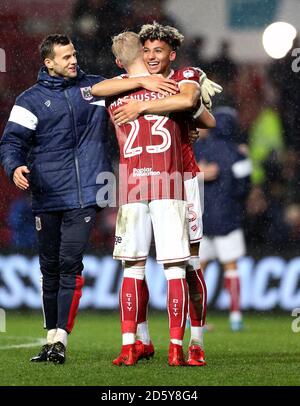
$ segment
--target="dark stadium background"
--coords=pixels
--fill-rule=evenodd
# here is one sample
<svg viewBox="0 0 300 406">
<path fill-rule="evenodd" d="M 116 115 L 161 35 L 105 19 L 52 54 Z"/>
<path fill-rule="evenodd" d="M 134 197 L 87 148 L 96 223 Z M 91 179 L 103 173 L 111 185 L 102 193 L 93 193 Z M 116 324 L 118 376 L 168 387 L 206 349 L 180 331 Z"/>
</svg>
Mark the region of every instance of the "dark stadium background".
<svg viewBox="0 0 300 406">
<path fill-rule="evenodd" d="M 18 0 L 12 1 L 0 0 L 0 48 L 6 52 L 6 71 L 0 73 L 0 134 L 3 130 L 16 96 L 35 82 L 40 64 L 38 46 L 45 35 L 55 32 L 65 32 L 71 36 L 79 54 L 79 63 L 82 69 L 91 73 L 99 73 L 106 77 L 110 77 L 121 72 L 116 68 L 110 49 L 110 37 L 125 29 L 138 30 L 141 25 L 154 20 L 180 28 L 186 37 L 185 45 L 179 52 L 178 65 L 201 66 L 211 78 L 222 84 L 225 93 L 214 101 L 215 105 L 225 104 L 236 108 L 239 112 L 240 130 L 236 140 L 256 156 L 254 139 L 257 134 L 257 124 L 267 108 L 271 109 L 280 124 L 276 136 L 280 142 L 267 147 L 258 176 L 253 180 L 252 189 L 245 205 L 244 229 L 246 234 L 248 255 L 239 262 L 242 279 L 242 307 L 246 310 L 266 311 L 281 310 L 288 312 L 300 306 L 300 260 L 298 256 L 300 239 L 300 135 L 300 98 L 299 73 L 293 72 L 291 65 L 294 59 L 290 51 L 284 59 L 274 60 L 266 55 L 244 57 L 238 55 L 253 46 L 251 36 L 254 31 L 261 35 L 266 25 L 285 17 L 280 14 L 284 8 L 294 15 L 294 21 L 300 21 L 300 11 L 296 1 L 257 0 L 246 2 L 237 0 L 187 1 L 184 7 L 177 1 L 141 1 L 69 0 L 62 1 L 54 0 Z M 0 168 L 0 305 L 3 309 L 26 308 L 39 308 L 39 296 L 38 267 L 33 219 L 30 209 L 30 196 L 17 190 Z M 121 266 L 111 259 L 117 208 L 107 208 L 99 215 L 85 262 L 87 282 L 82 301 L 82 308 L 97 308 L 116 309 L 118 305 L 117 295 L 121 274 Z M 207 273 L 210 308 L 225 309 L 229 305 L 226 293 L 222 291 L 221 272 L 218 265 L 213 263 Z M 148 266 L 150 285 L 153 290 L 151 304 L 154 309 L 163 309 L 165 288 L 163 274 L 153 259 Z M 202 28 L 206 13 L 212 13 L 213 3 L 217 4 L 216 13 L 223 9 L 223 24 L 231 27 L 231 34 L 219 27 L 211 27 L 211 35 L 219 32 L 217 45 L 211 46 L 210 33 Z M 201 12 L 198 17 L 199 25 L 192 27 L 185 23 L 188 17 L 178 18 L 179 13 L 189 13 L 194 4 Z M 111 133 L 110 154 L 116 165 L 118 153 L 114 137 Z M 242 32 L 246 34 L 244 43 L 240 43 L 238 49 L 236 37 Z M 264 128 L 260 127 L 259 138 L 264 139 Z M 297 47 L 297 37 L 292 48 Z M 218 7 L 222 1 L 223 8 Z"/>
</svg>

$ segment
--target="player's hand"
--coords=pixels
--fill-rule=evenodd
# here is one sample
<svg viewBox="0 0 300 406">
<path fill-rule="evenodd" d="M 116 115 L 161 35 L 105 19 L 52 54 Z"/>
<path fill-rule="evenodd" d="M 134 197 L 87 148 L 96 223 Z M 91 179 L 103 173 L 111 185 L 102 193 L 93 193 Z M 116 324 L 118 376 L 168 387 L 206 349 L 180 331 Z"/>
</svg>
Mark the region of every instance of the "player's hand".
<svg viewBox="0 0 300 406">
<path fill-rule="evenodd" d="M 21 166 L 17 168 L 16 168 L 13 175 L 13 180 L 15 184 L 19 189 L 24 190 L 28 189 L 29 187 L 29 183 L 26 177 L 26 174 L 29 174 L 30 172 L 27 166 Z"/>
<path fill-rule="evenodd" d="M 222 86 L 221 86 L 215 82 L 207 78 L 205 72 L 200 69 L 198 69 L 198 71 L 200 75 L 200 82 L 199 80 L 201 91 L 201 96 L 203 103 L 208 110 L 211 110 L 212 106 L 212 102 L 211 98 L 217 94 L 221 93 L 223 90 Z"/>
<path fill-rule="evenodd" d="M 138 118 L 139 116 L 142 112 L 142 104 L 143 102 L 132 99 L 128 100 L 123 100 L 123 105 L 115 110 L 113 114 L 115 124 L 120 125 L 125 124 Z"/>
<path fill-rule="evenodd" d="M 205 161 L 200 161 L 199 165 L 200 165 L 201 170 L 204 174 L 204 180 L 207 181 L 213 181 L 217 179 L 219 175 L 219 171 L 220 171 L 219 167 L 217 164 L 217 163 L 212 162 L 208 163 Z"/>
<path fill-rule="evenodd" d="M 191 144 L 198 140 L 199 138 L 200 133 L 200 129 L 196 128 L 197 129 L 193 129 L 189 131 L 189 140 Z"/>
<path fill-rule="evenodd" d="M 173 80 L 165 78 L 161 75 L 148 75 L 150 76 L 141 77 L 140 82 L 141 80 L 141 86 L 146 89 L 150 91 L 154 91 L 158 93 L 166 96 L 170 94 L 174 94 L 178 93 L 179 89 L 178 88 L 177 82 Z"/>
</svg>

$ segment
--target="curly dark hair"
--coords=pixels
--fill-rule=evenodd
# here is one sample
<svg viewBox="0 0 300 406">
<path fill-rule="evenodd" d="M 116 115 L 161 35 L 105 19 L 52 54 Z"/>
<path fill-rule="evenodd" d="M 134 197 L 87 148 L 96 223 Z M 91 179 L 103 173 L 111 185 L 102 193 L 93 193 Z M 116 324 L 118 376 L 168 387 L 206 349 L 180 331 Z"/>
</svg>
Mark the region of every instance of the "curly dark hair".
<svg viewBox="0 0 300 406">
<path fill-rule="evenodd" d="M 140 39 L 143 45 L 148 40 L 152 41 L 157 40 L 163 41 L 167 43 L 173 50 L 175 50 L 180 47 L 185 37 L 175 28 L 170 26 L 164 26 L 154 21 L 152 24 L 146 24 L 142 26 L 139 33 Z"/>
</svg>

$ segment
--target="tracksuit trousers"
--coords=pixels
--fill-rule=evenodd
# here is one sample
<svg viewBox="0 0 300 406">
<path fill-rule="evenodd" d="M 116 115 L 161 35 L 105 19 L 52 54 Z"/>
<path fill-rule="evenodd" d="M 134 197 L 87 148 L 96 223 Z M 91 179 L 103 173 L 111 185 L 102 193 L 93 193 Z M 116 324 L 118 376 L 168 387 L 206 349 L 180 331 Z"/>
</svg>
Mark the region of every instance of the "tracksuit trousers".
<svg viewBox="0 0 300 406">
<path fill-rule="evenodd" d="M 35 218 L 38 237 L 39 255 L 40 266 L 42 275 L 42 298 L 44 317 L 44 327 L 48 329 L 60 328 L 65 330 L 70 333 L 74 325 L 76 315 L 78 308 L 84 282 L 82 275 L 83 267 L 83 255 L 88 243 L 92 228 L 95 223 L 98 208 L 95 206 L 84 208 L 74 209 L 52 212 L 45 212 L 37 214 Z"/>
</svg>

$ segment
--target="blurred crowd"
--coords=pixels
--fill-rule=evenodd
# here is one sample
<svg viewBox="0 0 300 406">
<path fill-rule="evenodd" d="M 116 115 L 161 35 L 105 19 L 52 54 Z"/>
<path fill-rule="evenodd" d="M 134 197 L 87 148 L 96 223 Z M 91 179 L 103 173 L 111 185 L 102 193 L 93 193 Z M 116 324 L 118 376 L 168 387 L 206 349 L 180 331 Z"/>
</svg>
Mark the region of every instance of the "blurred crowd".
<svg viewBox="0 0 300 406">
<path fill-rule="evenodd" d="M 208 76 L 223 86 L 224 92 L 214 100 L 214 106 L 229 106 L 236 109 L 239 117 L 239 129 L 233 136 L 240 149 L 251 157 L 253 163 L 252 186 L 244 207 L 244 229 L 249 250 L 260 255 L 267 253 L 284 253 L 295 250 L 300 242 L 300 190 L 298 186 L 300 179 L 300 110 L 299 73 L 292 71 L 293 58 L 290 53 L 284 58 L 265 65 L 255 64 L 239 64 L 231 57 L 231 43 L 224 38 L 215 57 L 210 59 L 205 58 L 206 39 L 200 36 L 186 37 L 184 45 L 178 52 L 177 66 L 200 66 Z M 6 32 L 1 41 L 1 47 L 7 50 L 7 64 L 10 70 L 6 73 L 0 73 L 0 133 L 3 129 L 16 96 L 22 91 L 34 83 L 40 63 L 37 48 L 40 41 L 48 32 L 65 31 L 72 37 L 78 53 L 80 67 L 88 73 L 100 74 L 105 77 L 111 77 L 119 73 L 110 50 L 111 37 L 126 29 L 138 31 L 142 24 L 154 21 L 175 26 L 185 34 L 185 29 L 164 12 L 164 1 L 158 0 L 131 1 L 83 0 L 60 2 L 53 0 L 53 5 L 60 5 L 60 17 L 55 24 L 47 18 L 47 7 L 44 14 L 36 16 L 44 25 L 37 26 L 29 23 L 29 15 L 18 8 L 7 10 L 0 14 L 0 25 L 5 22 Z M 1 249 L 31 250 L 35 247 L 34 221 L 30 207 L 30 197 L 17 190 L 0 169 L 0 233 Z M 116 208 L 107 208 L 99 214 L 97 225 L 93 233 L 91 247 L 106 252 L 112 251 L 116 213 Z M 117 162 L 118 152 L 111 128 L 111 157 Z M 298 48 L 298 39 L 293 46 Z"/>
</svg>

